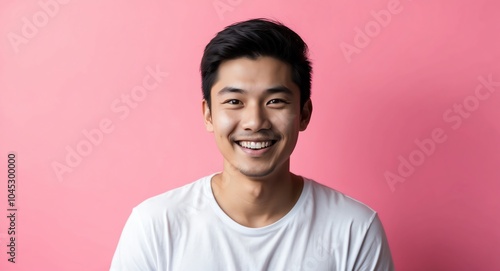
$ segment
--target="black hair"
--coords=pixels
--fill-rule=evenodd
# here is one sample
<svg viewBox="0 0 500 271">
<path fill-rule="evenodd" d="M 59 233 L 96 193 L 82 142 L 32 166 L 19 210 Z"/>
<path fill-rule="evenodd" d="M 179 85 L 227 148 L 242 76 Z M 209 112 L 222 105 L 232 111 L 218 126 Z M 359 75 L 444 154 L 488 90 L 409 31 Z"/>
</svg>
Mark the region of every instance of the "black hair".
<svg viewBox="0 0 500 271">
<path fill-rule="evenodd" d="M 244 57 L 255 59 L 261 56 L 266 56 L 273 57 L 290 65 L 292 72 L 292 80 L 300 88 L 300 99 L 301 111 L 306 101 L 310 100 L 311 90 L 311 77 L 312 69 L 310 60 L 308 58 L 308 49 L 307 45 L 298 34 L 280 22 L 268 19 L 259 18 L 240 22 L 228 26 L 217 34 L 206 46 L 204 52 L 201 62 L 200 68 L 202 80 L 202 87 L 203 97 L 207 102 L 210 109 L 211 105 L 210 91 L 216 80 L 219 65 L 224 61 Z"/>
</svg>

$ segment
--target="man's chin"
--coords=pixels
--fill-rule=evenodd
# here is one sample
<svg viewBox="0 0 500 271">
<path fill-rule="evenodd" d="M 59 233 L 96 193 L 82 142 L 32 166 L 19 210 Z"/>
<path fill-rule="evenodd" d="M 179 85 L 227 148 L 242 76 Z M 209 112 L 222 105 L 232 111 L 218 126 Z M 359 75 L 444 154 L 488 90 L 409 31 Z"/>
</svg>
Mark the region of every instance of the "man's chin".
<svg viewBox="0 0 500 271">
<path fill-rule="evenodd" d="M 249 178 L 255 179 L 264 178 L 269 176 L 273 173 L 274 169 L 275 168 L 261 169 L 241 169 L 240 167 L 239 171 L 241 174 Z"/>
</svg>

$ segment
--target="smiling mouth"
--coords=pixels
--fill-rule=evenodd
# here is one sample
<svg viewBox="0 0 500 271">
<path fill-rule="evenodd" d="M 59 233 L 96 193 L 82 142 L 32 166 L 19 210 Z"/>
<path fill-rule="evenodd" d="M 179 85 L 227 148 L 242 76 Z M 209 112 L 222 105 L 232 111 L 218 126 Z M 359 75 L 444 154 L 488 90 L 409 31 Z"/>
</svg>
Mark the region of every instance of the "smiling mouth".
<svg viewBox="0 0 500 271">
<path fill-rule="evenodd" d="M 268 148 L 275 144 L 278 141 L 276 140 L 270 140 L 268 141 L 236 141 L 237 144 L 242 147 L 248 149 L 254 150 L 258 150 Z"/>
</svg>

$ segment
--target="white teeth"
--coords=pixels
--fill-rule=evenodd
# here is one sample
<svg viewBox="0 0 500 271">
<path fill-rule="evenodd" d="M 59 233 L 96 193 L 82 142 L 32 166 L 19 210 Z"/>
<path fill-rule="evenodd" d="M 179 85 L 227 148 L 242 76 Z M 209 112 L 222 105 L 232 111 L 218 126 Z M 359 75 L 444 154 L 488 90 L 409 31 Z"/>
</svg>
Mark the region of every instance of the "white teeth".
<svg viewBox="0 0 500 271">
<path fill-rule="evenodd" d="M 239 143 L 240 146 L 251 149 L 260 149 L 268 147 L 273 143 L 271 141 L 259 142 L 241 141 Z"/>
</svg>

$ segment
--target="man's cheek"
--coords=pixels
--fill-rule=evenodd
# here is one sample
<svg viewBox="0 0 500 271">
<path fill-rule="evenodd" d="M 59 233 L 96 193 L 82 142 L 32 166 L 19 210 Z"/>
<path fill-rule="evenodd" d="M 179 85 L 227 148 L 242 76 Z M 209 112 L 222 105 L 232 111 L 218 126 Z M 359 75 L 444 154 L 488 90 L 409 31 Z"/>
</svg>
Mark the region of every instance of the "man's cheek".
<svg viewBox="0 0 500 271">
<path fill-rule="evenodd" d="M 272 119 L 273 126 L 283 132 L 287 130 L 291 130 L 298 129 L 299 125 L 299 122 L 296 114 L 291 114 L 284 113 L 280 114 L 276 114 Z"/>
<path fill-rule="evenodd" d="M 235 114 L 233 114 L 225 112 L 220 112 L 214 120 L 217 124 L 218 129 L 220 134 L 221 133 L 228 133 L 232 130 L 233 130 L 237 123 L 237 120 Z"/>
</svg>

